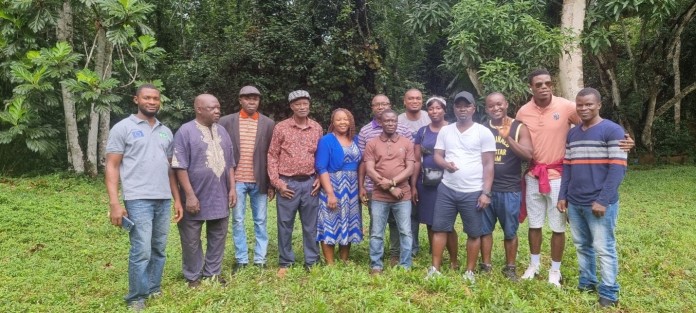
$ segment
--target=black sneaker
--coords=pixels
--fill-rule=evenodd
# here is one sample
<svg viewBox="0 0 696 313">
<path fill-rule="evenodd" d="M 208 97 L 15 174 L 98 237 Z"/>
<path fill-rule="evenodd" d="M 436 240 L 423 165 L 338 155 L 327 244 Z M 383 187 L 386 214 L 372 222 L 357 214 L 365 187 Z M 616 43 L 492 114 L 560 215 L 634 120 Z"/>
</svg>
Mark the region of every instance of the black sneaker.
<svg viewBox="0 0 696 313">
<path fill-rule="evenodd" d="M 492 265 L 490 264 L 479 263 L 479 272 L 482 273 L 490 273 L 492 270 Z"/>
<path fill-rule="evenodd" d="M 249 265 L 246 263 L 236 263 L 233 268 L 232 273 L 232 274 L 236 274 L 243 269 Z"/>
<path fill-rule="evenodd" d="M 266 269 L 267 267 L 268 266 L 264 263 L 254 263 L 254 266 L 260 269 Z"/>
<path fill-rule="evenodd" d="M 518 280 L 517 274 L 516 271 L 516 266 L 514 265 L 508 265 L 503 268 L 502 272 L 506 278 L 513 282 L 517 282 Z"/>
<path fill-rule="evenodd" d="M 616 301 L 614 301 L 601 297 L 600 296 L 598 302 L 600 307 L 605 308 L 610 307 L 614 307 L 618 305 L 618 300 Z"/>
</svg>

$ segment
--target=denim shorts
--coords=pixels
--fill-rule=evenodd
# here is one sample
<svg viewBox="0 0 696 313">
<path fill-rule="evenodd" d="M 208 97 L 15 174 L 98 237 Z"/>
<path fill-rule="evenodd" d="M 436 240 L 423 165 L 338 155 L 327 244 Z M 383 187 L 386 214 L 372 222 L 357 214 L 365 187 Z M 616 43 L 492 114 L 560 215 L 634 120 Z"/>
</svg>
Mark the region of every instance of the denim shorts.
<svg viewBox="0 0 696 313">
<path fill-rule="evenodd" d="M 438 187 L 438 194 L 434 210 L 434 216 L 432 230 L 438 232 L 449 232 L 453 231 L 457 213 L 460 215 L 463 223 L 464 232 L 471 238 L 477 238 L 483 235 L 482 228 L 482 219 L 483 210 L 477 208 L 478 201 L 481 191 L 467 193 L 455 191 L 441 183 Z"/>
<path fill-rule="evenodd" d="M 521 192 L 492 192 L 491 205 L 483 211 L 482 230 L 484 235 L 492 234 L 495 228 L 496 220 L 499 221 L 504 233 L 504 239 L 507 240 L 513 239 L 517 236 L 517 232 L 519 225 L 519 219 L 521 200 Z"/>
</svg>

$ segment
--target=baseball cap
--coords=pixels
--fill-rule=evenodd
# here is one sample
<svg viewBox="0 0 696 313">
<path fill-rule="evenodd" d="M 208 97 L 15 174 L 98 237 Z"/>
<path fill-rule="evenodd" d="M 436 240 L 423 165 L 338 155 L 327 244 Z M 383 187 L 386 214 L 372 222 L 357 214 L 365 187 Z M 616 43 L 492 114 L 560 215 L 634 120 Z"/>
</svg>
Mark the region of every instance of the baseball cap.
<svg viewBox="0 0 696 313">
<path fill-rule="evenodd" d="M 311 98 L 308 92 L 304 90 L 296 90 L 292 92 L 291 92 L 288 97 L 288 100 L 290 103 L 297 99 L 302 98 L 304 98 L 311 99 Z"/>
<path fill-rule="evenodd" d="M 472 94 L 466 91 L 462 91 L 455 96 L 454 103 L 456 104 L 460 99 L 464 99 L 465 100 L 470 104 L 475 104 L 474 98 Z"/>
</svg>

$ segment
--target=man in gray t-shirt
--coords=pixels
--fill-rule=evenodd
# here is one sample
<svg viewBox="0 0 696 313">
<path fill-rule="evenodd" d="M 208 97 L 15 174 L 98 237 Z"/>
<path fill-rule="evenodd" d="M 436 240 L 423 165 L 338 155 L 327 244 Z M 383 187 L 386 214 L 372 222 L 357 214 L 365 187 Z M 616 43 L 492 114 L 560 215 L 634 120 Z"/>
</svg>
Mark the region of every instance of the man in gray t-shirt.
<svg viewBox="0 0 696 313">
<path fill-rule="evenodd" d="M 173 136 L 171 130 L 154 118 L 160 107 L 160 93 L 154 85 L 146 84 L 138 88 L 134 100 L 138 108 L 138 112 L 122 120 L 113 127 L 109 135 L 106 152 L 105 182 L 109 199 L 110 210 L 109 215 L 112 225 L 121 226 L 124 218 L 128 218 L 134 224 L 129 231 L 131 245 L 128 270 L 129 282 L 129 291 L 125 298 L 128 306 L 137 311 L 144 309 L 146 298 L 161 293 L 161 279 L 166 257 L 165 251 L 169 227 L 171 198 L 174 197 L 175 219 L 176 223 L 181 219 L 183 209 L 180 202 L 176 179 L 169 165 L 173 149 Z M 121 183 L 125 208 L 121 205 L 118 193 L 119 179 Z"/>
<path fill-rule="evenodd" d="M 423 100 L 422 93 L 417 89 L 408 89 L 404 95 L 403 102 L 406 111 L 398 116 L 398 123 L 401 125 L 407 126 L 411 131 L 414 137 L 418 130 L 424 126 L 429 125 L 431 121 L 426 111 L 422 110 L 423 106 Z"/>
</svg>

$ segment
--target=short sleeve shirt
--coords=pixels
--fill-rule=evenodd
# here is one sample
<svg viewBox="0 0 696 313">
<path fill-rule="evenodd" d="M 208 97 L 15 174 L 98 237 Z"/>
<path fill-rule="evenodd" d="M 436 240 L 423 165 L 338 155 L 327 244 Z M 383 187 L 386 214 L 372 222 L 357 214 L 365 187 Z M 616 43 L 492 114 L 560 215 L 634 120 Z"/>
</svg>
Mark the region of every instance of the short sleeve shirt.
<svg viewBox="0 0 696 313">
<path fill-rule="evenodd" d="M 437 139 L 434 149 L 439 150 L 444 150 L 445 154 L 445 161 L 452 162 L 457 166 L 458 170 L 453 173 L 445 171 L 443 176 L 442 183 L 446 186 L 456 191 L 465 193 L 481 191 L 483 187 L 483 172 L 482 153 L 496 151 L 495 139 L 491 131 L 481 124 L 475 123 L 464 132 L 460 132 L 455 123 L 442 127 L 439 133 Z"/>
<path fill-rule="evenodd" d="M 413 136 L 417 133 L 419 129 L 430 124 L 431 120 L 429 117 L 427 112 L 421 109 L 419 119 L 415 121 L 410 120 L 405 113 L 401 113 L 398 117 L 398 122 L 400 125 L 404 125 L 408 127 L 411 131 Z"/>
<path fill-rule="evenodd" d="M 533 150 L 533 160 L 538 163 L 545 164 L 551 164 L 558 161 L 562 161 L 565 154 L 565 144 L 568 133 L 572 125 L 576 125 L 581 122 L 579 117 L 576 112 L 575 103 L 560 97 L 553 96 L 551 103 L 545 108 L 538 107 L 533 99 L 529 102 L 521 107 L 517 113 L 516 119 L 522 122 L 530 131 Z M 560 174 L 554 170 L 549 170 L 549 179 L 556 179 L 560 178 Z"/>
<path fill-rule="evenodd" d="M 381 125 L 377 123 L 377 121 L 373 119 L 371 122 L 363 126 L 360 131 L 358 135 L 358 147 L 363 154 L 364 154 L 367 142 L 379 136 L 383 131 L 383 129 Z M 406 138 L 410 141 L 414 140 L 413 139 L 413 132 L 404 124 L 398 123 L 396 133 Z M 368 175 L 365 176 L 364 186 L 367 192 L 372 192 L 374 188 L 374 184 Z"/>
<path fill-rule="evenodd" d="M 156 120 L 152 128 L 147 121 L 139 119 L 136 115 L 132 115 L 119 122 L 110 130 L 106 150 L 106 154 L 122 154 L 123 158 L 120 166 L 120 174 L 122 193 L 124 200 L 153 199 L 171 199 L 171 194 L 168 171 L 169 167 L 168 158 L 172 156 L 173 148 L 173 136 L 171 130 Z"/>
<path fill-rule="evenodd" d="M 390 179 L 402 173 L 406 168 L 408 162 L 415 162 L 415 158 L 412 141 L 403 136 L 399 135 L 395 141 L 391 139 L 385 140 L 379 137 L 374 138 L 367 142 L 363 159 L 365 161 L 374 161 L 376 172 L 386 178 Z M 405 194 L 401 200 L 397 199 L 388 192 L 383 190 L 379 187 L 375 187 L 372 193 L 372 199 L 387 202 L 397 202 L 411 199 L 410 189 L 408 180 L 404 180 L 397 185 Z"/>
<path fill-rule="evenodd" d="M 229 216 L 229 207 L 228 196 L 230 188 L 235 188 L 229 185 L 229 170 L 236 165 L 233 156 L 232 143 L 228 133 L 224 128 L 215 123 L 209 128 L 193 120 L 181 126 L 175 135 L 174 148 L 174 155 L 172 161 L 172 168 L 186 170 L 193 190 L 200 203 L 200 212 L 194 216 L 184 211 L 184 219 L 191 220 L 210 220 L 223 218 Z M 181 200 L 185 202 L 185 192 L 181 191 Z"/>
</svg>

